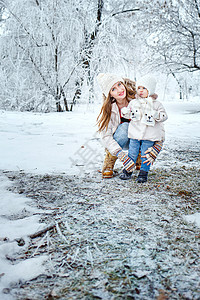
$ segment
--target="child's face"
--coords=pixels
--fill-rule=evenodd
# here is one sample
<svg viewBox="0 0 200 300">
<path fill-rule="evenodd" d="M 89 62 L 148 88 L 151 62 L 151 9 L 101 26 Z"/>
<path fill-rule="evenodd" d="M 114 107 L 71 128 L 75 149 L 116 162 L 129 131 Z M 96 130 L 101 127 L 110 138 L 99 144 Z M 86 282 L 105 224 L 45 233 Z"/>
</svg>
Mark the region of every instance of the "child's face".
<svg viewBox="0 0 200 300">
<path fill-rule="evenodd" d="M 148 91 L 145 87 L 141 86 L 140 85 L 137 89 L 137 94 L 142 98 L 147 98 L 148 96 Z"/>
<path fill-rule="evenodd" d="M 113 85 L 110 91 L 110 96 L 116 99 L 116 101 L 120 101 L 120 100 L 125 98 L 126 96 L 126 89 L 125 87 L 121 82 L 117 82 L 117 83 Z"/>
</svg>

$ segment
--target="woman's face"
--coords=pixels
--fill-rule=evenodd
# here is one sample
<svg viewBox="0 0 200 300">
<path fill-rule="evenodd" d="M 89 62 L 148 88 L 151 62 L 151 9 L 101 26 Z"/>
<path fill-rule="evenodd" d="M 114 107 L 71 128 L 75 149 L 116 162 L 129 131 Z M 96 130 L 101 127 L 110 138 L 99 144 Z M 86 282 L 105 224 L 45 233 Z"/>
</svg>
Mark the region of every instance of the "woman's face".
<svg viewBox="0 0 200 300">
<path fill-rule="evenodd" d="M 137 94 L 142 98 L 147 98 L 148 96 L 148 91 L 145 87 L 141 86 L 139 86 L 137 90 Z"/>
<path fill-rule="evenodd" d="M 125 98 L 126 96 L 126 89 L 124 85 L 120 82 L 117 82 L 117 83 L 113 85 L 110 91 L 110 96 L 116 99 L 116 101 L 119 101 Z"/>
</svg>

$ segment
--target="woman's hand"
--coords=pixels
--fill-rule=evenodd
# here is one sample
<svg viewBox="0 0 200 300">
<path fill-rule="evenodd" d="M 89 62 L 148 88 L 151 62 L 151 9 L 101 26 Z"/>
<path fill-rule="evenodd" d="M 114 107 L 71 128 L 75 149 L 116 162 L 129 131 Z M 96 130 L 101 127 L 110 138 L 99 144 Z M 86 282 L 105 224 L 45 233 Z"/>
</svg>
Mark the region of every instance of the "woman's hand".
<svg viewBox="0 0 200 300">
<path fill-rule="evenodd" d="M 151 153 L 153 147 L 149 147 L 151 148 L 148 148 L 145 152 L 146 155 L 141 156 L 142 158 L 146 158 L 146 159 L 143 163 L 145 164 L 146 162 L 148 166 L 149 165 L 151 164 L 152 166 L 155 160 L 149 153 Z"/>
<path fill-rule="evenodd" d="M 121 162 L 123 163 L 124 167 L 125 168 L 127 172 L 132 172 L 135 166 L 135 165 L 132 159 L 128 157 L 128 156 L 124 151 L 120 150 L 116 153 L 116 155 Z"/>
<path fill-rule="evenodd" d="M 145 151 L 145 155 L 140 157 L 145 158 L 147 159 L 142 163 L 147 163 L 147 165 L 153 165 L 154 162 L 158 155 L 162 149 L 163 145 L 163 141 L 158 141 L 160 142 L 155 142 L 153 146 L 149 148 Z"/>
</svg>

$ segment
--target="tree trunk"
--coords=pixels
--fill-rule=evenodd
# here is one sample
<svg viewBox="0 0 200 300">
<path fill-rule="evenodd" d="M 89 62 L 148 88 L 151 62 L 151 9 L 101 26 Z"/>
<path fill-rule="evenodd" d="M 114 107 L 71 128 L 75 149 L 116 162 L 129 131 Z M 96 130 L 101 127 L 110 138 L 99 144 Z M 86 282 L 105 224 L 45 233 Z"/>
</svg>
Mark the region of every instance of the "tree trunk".
<svg viewBox="0 0 200 300">
<path fill-rule="evenodd" d="M 58 101 L 57 103 L 56 101 L 57 112 L 63 112 L 63 110 L 60 104 L 60 101 Z"/>
<path fill-rule="evenodd" d="M 90 99 L 93 89 L 93 78 L 91 75 L 91 71 L 90 66 L 92 54 L 93 53 L 94 41 L 96 40 L 99 30 L 99 28 L 101 24 L 102 15 L 102 11 L 104 3 L 103 0 L 98 0 L 97 14 L 96 23 L 94 31 L 90 34 L 89 35 L 86 31 L 85 34 L 85 42 L 83 47 L 81 53 L 84 53 L 83 58 L 82 69 L 83 67 L 84 72 L 87 76 L 87 83 L 90 91 L 89 93 L 89 97 Z M 76 88 L 72 103 L 70 110 L 70 112 L 77 99 L 79 99 L 81 95 L 83 82 L 84 82 L 84 78 L 82 77 L 77 81 L 78 83 L 78 87 Z"/>
<path fill-rule="evenodd" d="M 172 75 L 176 80 L 179 86 L 179 94 L 181 101 L 183 98 L 183 89 L 181 84 L 179 80 L 175 74 L 175 73 L 170 70 Z"/>
</svg>

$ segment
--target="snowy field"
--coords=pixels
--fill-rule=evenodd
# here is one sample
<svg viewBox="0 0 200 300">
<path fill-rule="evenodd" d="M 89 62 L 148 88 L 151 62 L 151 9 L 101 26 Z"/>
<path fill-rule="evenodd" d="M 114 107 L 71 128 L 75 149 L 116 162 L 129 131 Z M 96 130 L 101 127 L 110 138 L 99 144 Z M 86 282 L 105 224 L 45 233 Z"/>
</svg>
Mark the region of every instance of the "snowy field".
<svg viewBox="0 0 200 300">
<path fill-rule="evenodd" d="M 200 102 L 164 102 L 169 118 L 165 123 L 166 141 L 163 150 L 151 170 L 148 183 L 141 186 L 135 183 L 136 172 L 131 181 L 123 182 L 116 176 L 109 180 L 102 180 L 98 171 L 101 167 L 104 155 L 104 149 L 96 131 L 95 122 L 100 107 L 78 108 L 72 113 L 54 113 L 44 114 L 0 111 L 0 151 L 1 155 L 0 166 L 0 190 L 1 194 L 0 209 L 0 299 L 143 299 L 200 299 L 200 271 L 199 250 L 200 236 L 199 232 L 200 222 L 199 200 L 200 196 Z M 120 172 L 123 166 L 117 162 L 115 171 Z"/>
</svg>

